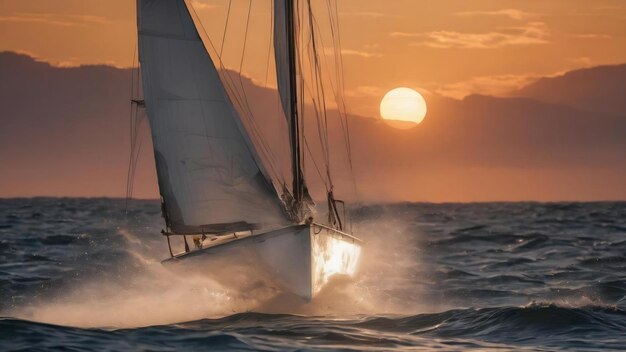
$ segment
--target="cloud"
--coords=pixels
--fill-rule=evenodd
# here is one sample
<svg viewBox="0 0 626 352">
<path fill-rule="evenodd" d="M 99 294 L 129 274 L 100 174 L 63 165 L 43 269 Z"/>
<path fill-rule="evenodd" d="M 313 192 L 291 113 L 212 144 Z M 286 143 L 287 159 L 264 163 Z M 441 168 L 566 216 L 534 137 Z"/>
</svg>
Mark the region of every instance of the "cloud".
<svg viewBox="0 0 626 352">
<path fill-rule="evenodd" d="M 351 97 L 381 97 L 389 91 L 377 86 L 359 86 L 355 89 L 346 91 L 344 95 Z"/>
<path fill-rule="evenodd" d="M 625 6 L 615 5 L 617 6 L 600 6 L 587 8 L 575 7 L 571 7 L 569 11 L 565 15 L 577 17 L 607 17 L 615 19 L 626 19 L 626 15 L 624 14 Z"/>
<path fill-rule="evenodd" d="M 123 70 L 129 68 L 120 65 L 111 60 L 103 60 L 91 63 L 85 61 L 83 58 L 74 56 L 65 57 L 60 60 L 55 60 L 47 58 L 32 51 L 19 48 L 8 51 L 0 51 L 0 54 L 11 53 L 27 56 L 35 62 L 48 64 L 50 67 L 61 68 L 92 67 L 93 66 L 106 66 Z"/>
<path fill-rule="evenodd" d="M 591 66 L 593 62 L 591 58 L 587 57 L 578 57 L 574 58 L 571 58 L 568 60 L 578 65 L 586 66 Z"/>
<path fill-rule="evenodd" d="M 417 33 L 394 32 L 389 35 L 398 38 L 422 38 L 423 40 L 411 43 L 412 46 L 425 46 L 433 48 L 446 49 L 450 48 L 473 49 L 493 49 L 508 46 L 548 44 L 549 29 L 546 24 L 542 22 L 530 22 L 523 26 L 515 27 L 506 27 L 497 32 L 473 33 L 466 33 L 446 30 Z"/>
<path fill-rule="evenodd" d="M 582 34 L 572 34 L 571 36 L 576 38 L 583 39 L 612 39 L 613 37 L 609 35 L 605 34 L 599 34 L 586 33 Z"/>
<path fill-rule="evenodd" d="M 100 16 L 69 14 L 39 13 L 16 13 L 16 14 L 5 16 L 0 16 L 0 22 L 27 23 L 38 23 L 47 25 L 62 26 L 84 26 L 88 24 L 107 24 L 111 22 L 107 19 Z"/>
<path fill-rule="evenodd" d="M 383 56 L 381 53 L 362 50 L 346 49 L 342 49 L 341 52 L 342 56 L 354 56 L 364 58 L 379 58 Z M 326 47 L 324 50 L 325 54 L 329 56 L 334 56 L 334 48 L 330 47 Z M 368 48 L 376 48 L 371 46 L 365 46 Z"/>
<path fill-rule="evenodd" d="M 472 78 L 468 80 L 440 86 L 434 91 L 440 95 L 457 99 L 461 99 L 469 95 L 476 94 L 495 96 L 501 96 L 513 91 L 517 90 L 537 80 L 541 76 L 532 74 L 520 75 L 509 74 L 505 75 L 481 76 Z"/>
<path fill-rule="evenodd" d="M 382 54 L 356 50 L 346 49 L 342 49 L 341 52 L 343 56 L 356 56 L 366 58 L 377 58 L 382 57 Z"/>
<path fill-rule="evenodd" d="M 378 86 L 359 86 L 354 89 L 346 91 L 345 94 L 346 96 L 356 98 L 364 98 L 379 97 L 381 98 L 394 87 L 382 88 Z M 418 87 L 417 85 L 406 82 L 406 84 L 397 84 L 396 86 L 410 87 L 423 95 L 429 95 L 433 93 L 425 88 Z"/>
<path fill-rule="evenodd" d="M 503 10 L 487 11 L 470 11 L 458 12 L 454 14 L 462 17 L 489 16 L 498 16 L 507 17 L 511 19 L 518 20 L 523 20 L 537 16 L 537 14 L 527 12 L 517 9 L 501 9 Z"/>
<path fill-rule="evenodd" d="M 341 12 L 340 15 L 345 16 L 361 17 L 372 18 L 385 18 L 398 17 L 396 16 L 391 14 L 374 12 Z"/>
<path fill-rule="evenodd" d="M 200 0 L 192 0 L 191 3 L 192 5 L 195 10 L 211 10 L 215 9 L 219 7 L 218 5 L 210 4 L 205 3 Z"/>
</svg>

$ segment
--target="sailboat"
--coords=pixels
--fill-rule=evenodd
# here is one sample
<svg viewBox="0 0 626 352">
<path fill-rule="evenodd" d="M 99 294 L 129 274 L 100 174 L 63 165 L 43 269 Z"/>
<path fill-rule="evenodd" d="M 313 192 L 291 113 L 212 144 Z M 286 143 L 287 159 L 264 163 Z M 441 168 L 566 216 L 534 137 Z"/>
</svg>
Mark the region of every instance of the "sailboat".
<svg viewBox="0 0 626 352">
<path fill-rule="evenodd" d="M 220 70 L 221 65 L 213 60 L 193 19 L 193 5 L 181 0 L 137 0 L 139 62 L 144 99 L 135 101 L 147 114 L 151 132 L 165 229 L 161 232 L 167 239 L 170 255 L 163 263 L 201 262 L 212 257 L 245 255 L 253 257 L 256 265 L 264 270 L 289 292 L 309 300 L 313 299 L 333 277 L 338 275 L 352 277 L 357 274 L 363 242 L 350 233 L 338 208 L 344 203 L 334 198 L 333 188 L 326 193 L 328 217 L 322 222 L 316 213 L 303 170 L 304 157 L 302 117 L 299 112 L 304 108 L 298 92 L 298 53 L 297 42 L 298 0 L 275 0 L 273 4 L 273 39 L 280 105 L 287 122 L 290 157 L 290 184 L 272 177 L 260 146 L 242 117 L 246 112 L 238 98 L 228 86 L 228 78 Z M 184 242 L 184 252 L 172 253 L 171 238 L 181 238 Z"/>
</svg>

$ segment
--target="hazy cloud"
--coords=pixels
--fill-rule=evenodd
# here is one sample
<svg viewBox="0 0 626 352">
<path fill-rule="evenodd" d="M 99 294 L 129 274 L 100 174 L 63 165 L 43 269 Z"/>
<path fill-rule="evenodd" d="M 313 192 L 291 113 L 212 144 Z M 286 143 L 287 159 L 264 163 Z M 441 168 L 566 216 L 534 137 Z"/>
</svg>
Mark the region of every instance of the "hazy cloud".
<svg viewBox="0 0 626 352">
<path fill-rule="evenodd" d="M 213 4 L 208 4 L 199 0 L 192 0 L 191 3 L 196 10 L 212 10 L 217 8 L 220 6 Z"/>
<path fill-rule="evenodd" d="M 355 89 L 346 91 L 346 96 L 355 97 L 381 97 L 385 95 L 388 91 L 377 86 L 359 86 Z"/>
<path fill-rule="evenodd" d="M 42 13 L 16 13 L 16 14 L 4 16 L 0 16 L 0 22 L 10 22 L 17 23 L 21 22 L 26 23 L 37 23 L 58 26 L 84 26 L 88 24 L 106 24 L 111 22 L 107 19 L 101 16 L 66 14 Z"/>
<path fill-rule="evenodd" d="M 365 58 L 377 58 L 382 57 L 382 54 L 378 53 L 374 53 L 365 51 L 354 50 L 348 49 L 342 49 L 341 51 L 342 55 L 347 56 L 357 56 Z"/>
<path fill-rule="evenodd" d="M 548 43 L 549 30 L 546 24 L 542 22 L 530 22 L 523 26 L 503 28 L 499 31 L 480 33 L 468 33 L 444 30 L 421 33 L 415 33 L 395 32 L 391 33 L 391 37 L 404 38 L 423 38 L 423 40 L 411 43 L 412 46 L 424 46 L 443 49 L 452 48 L 475 49 L 490 49 L 518 45 L 535 45 Z"/>
<path fill-rule="evenodd" d="M 591 58 L 587 57 L 578 57 L 574 58 L 570 58 L 569 60 L 574 63 L 579 65 L 586 66 L 591 66 L 593 62 Z"/>
<path fill-rule="evenodd" d="M 396 16 L 391 14 L 375 12 L 341 12 L 340 15 L 343 16 L 365 17 L 368 18 L 383 18 L 398 17 Z"/>
<path fill-rule="evenodd" d="M 612 39 L 613 37 L 609 35 L 605 34 L 599 34 L 585 33 L 583 34 L 572 34 L 573 37 L 581 39 Z"/>
<path fill-rule="evenodd" d="M 360 98 L 368 98 L 375 97 L 382 98 L 387 92 L 394 87 L 383 88 L 376 86 L 359 86 L 355 89 L 349 90 L 345 92 L 345 96 Z M 406 82 L 405 83 L 396 85 L 401 86 L 409 87 L 417 91 L 423 95 L 429 95 L 433 93 L 427 89 L 419 87 L 417 85 Z M 377 103 L 377 100 L 374 101 Z"/>
<path fill-rule="evenodd" d="M 502 96 L 512 91 L 517 90 L 537 80 L 540 76 L 531 74 L 523 75 L 514 75 L 511 74 L 507 75 L 481 76 L 472 78 L 468 80 L 441 86 L 434 90 L 438 94 L 457 99 L 461 99 L 469 95 L 476 94 L 495 96 Z"/>
<path fill-rule="evenodd" d="M 626 7 L 624 6 L 596 6 L 598 7 L 586 8 L 572 7 L 565 15 L 580 17 L 605 17 L 621 19 L 626 19 L 626 17 L 623 12 Z"/>
<path fill-rule="evenodd" d="M 342 49 L 341 52 L 342 56 L 354 56 L 364 58 L 379 58 L 383 56 L 381 53 L 364 50 L 346 49 Z M 326 47 L 324 50 L 325 54 L 329 56 L 333 56 L 334 54 L 334 48 L 330 47 Z M 375 48 L 373 47 L 369 47 L 368 45 L 368 48 Z"/>
<path fill-rule="evenodd" d="M 487 11 L 470 11 L 458 12 L 454 14 L 462 17 L 489 16 L 498 16 L 507 17 L 516 20 L 523 20 L 537 16 L 537 14 L 527 12 L 517 9 L 501 9 L 503 10 Z"/>
</svg>

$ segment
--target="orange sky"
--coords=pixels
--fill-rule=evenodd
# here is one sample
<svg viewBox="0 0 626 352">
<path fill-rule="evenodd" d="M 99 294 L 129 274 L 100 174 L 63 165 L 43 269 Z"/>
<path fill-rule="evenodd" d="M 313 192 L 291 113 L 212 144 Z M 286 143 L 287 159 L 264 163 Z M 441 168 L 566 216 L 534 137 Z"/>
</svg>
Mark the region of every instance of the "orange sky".
<svg viewBox="0 0 626 352">
<path fill-rule="evenodd" d="M 626 199 L 625 107 L 622 96 L 626 66 L 605 67 L 532 85 L 514 95 L 523 99 L 505 99 L 507 94 L 538 79 L 585 67 L 626 63 L 626 0 L 546 0 L 542 1 L 500 0 L 338 0 L 348 108 L 351 118 L 355 167 L 363 199 L 381 201 L 596 200 Z M 22 52 L 57 67 L 1 52 L 0 79 L 0 164 L 12 166 L 0 172 L 0 197 L 48 195 L 93 196 L 124 196 L 128 159 L 128 101 L 129 71 L 103 67 L 67 68 L 88 64 L 106 64 L 120 68 L 131 67 L 136 44 L 135 0 L 0 0 L 0 51 Z M 253 80 L 245 83 L 249 93 L 274 113 L 278 107 L 276 93 L 262 87 L 274 85 L 272 63 L 267 74 L 271 0 L 253 0 L 249 34 L 242 72 Z M 422 91 L 429 105 L 427 118 L 417 127 L 403 132 L 376 121 L 356 116 L 377 117 L 380 100 L 389 89 L 405 85 Z M 234 0 L 223 55 L 227 67 L 237 70 L 240 65 L 248 0 Z M 210 39 L 218 48 L 222 43 L 228 0 L 192 0 Z M 144 148 L 135 195 L 150 198 L 158 196 L 151 151 Z M 314 0 L 318 20 L 323 28 L 325 0 Z M 460 100 L 473 92 L 498 97 L 471 97 Z M 326 32 L 324 48 L 332 48 Z"/>
<path fill-rule="evenodd" d="M 626 4 L 620 0 L 560 0 L 538 1 L 486 0 L 388 0 L 339 0 L 348 102 L 353 113 L 376 117 L 379 99 L 389 88 L 407 86 L 458 98 L 473 93 L 497 95 L 524 84 L 535 77 L 550 75 L 581 67 L 626 62 Z M 134 0 L 0 0 L 0 49 L 22 52 L 59 65 L 73 65 L 103 63 L 124 67 L 131 65 L 136 38 Z M 270 0 L 253 0 L 251 29 L 243 72 L 259 82 L 265 82 L 270 20 Z M 243 40 L 244 22 L 248 1 L 234 1 L 224 57 L 228 67 L 238 67 Z M 194 5 L 210 37 L 218 46 L 221 42 L 228 0 L 194 0 Z"/>
</svg>

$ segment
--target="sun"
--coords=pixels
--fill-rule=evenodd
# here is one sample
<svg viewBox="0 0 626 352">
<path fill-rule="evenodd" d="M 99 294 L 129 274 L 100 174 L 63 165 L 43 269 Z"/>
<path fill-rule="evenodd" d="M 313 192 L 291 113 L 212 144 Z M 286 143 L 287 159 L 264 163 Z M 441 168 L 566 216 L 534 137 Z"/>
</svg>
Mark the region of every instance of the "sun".
<svg viewBox="0 0 626 352">
<path fill-rule="evenodd" d="M 427 112 L 427 107 L 426 102 L 422 95 L 412 88 L 400 87 L 392 90 L 385 94 L 380 104 L 380 113 L 385 122 L 394 127 L 402 129 L 407 129 L 415 127 L 424 120 Z"/>
</svg>

